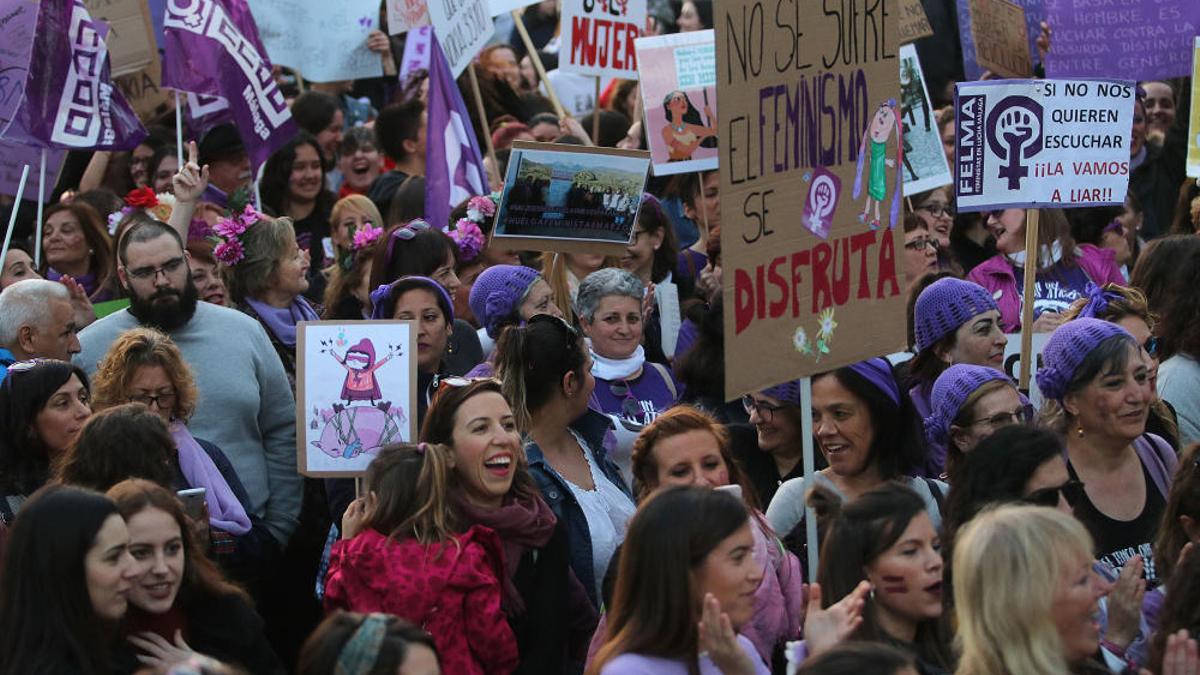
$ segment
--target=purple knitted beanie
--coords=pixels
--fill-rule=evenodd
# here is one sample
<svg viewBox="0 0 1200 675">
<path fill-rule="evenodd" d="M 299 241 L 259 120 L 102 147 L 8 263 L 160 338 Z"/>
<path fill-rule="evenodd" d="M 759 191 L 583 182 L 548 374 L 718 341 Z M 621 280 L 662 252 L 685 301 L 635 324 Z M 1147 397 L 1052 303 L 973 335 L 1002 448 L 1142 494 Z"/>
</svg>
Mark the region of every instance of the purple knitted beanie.
<svg viewBox="0 0 1200 675">
<path fill-rule="evenodd" d="M 956 278 L 948 277 L 937 280 L 921 292 L 916 302 L 914 310 L 914 331 L 917 351 L 922 352 L 936 344 L 939 340 L 979 314 L 992 310 L 997 310 L 996 302 L 984 288 L 972 282 Z"/>
<path fill-rule="evenodd" d="M 966 400 L 985 383 L 992 381 L 1001 381 L 1013 384 L 1006 374 L 993 368 L 966 364 L 955 364 L 946 369 L 936 380 L 933 386 L 931 396 L 932 414 L 925 419 L 926 438 L 933 442 L 945 444 L 948 438 L 951 425 L 958 416 Z"/>
<path fill-rule="evenodd" d="M 1133 342 L 1132 335 L 1116 324 L 1093 318 L 1084 317 L 1069 321 L 1061 325 L 1052 333 L 1043 350 L 1043 364 L 1035 374 L 1040 391 L 1045 398 L 1061 401 L 1079 366 L 1094 349 L 1106 340 L 1115 336 L 1122 336 Z"/>
<path fill-rule="evenodd" d="M 486 268 L 476 279 L 469 294 L 469 305 L 476 318 L 492 339 L 497 339 L 501 330 L 515 313 L 532 285 L 539 277 L 537 271 L 525 266 L 511 265 L 498 265 Z"/>
</svg>

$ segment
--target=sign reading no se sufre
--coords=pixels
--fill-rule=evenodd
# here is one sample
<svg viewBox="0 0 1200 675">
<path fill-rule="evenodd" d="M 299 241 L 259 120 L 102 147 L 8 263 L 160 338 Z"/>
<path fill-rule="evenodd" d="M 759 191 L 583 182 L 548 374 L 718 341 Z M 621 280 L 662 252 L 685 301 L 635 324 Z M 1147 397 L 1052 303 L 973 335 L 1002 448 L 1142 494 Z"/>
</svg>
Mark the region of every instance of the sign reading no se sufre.
<svg viewBox="0 0 1200 675">
<path fill-rule="evenodd" d="M 955 104 L 956 142 L 955 177 L 958 210 L 969 211 L 1011 207 L 1080 206 L 1123 204 L 1129 181 L 1130 144 L 1135 83 L 1118 80 L 1005 80 L 957 84 Z"/>
<path fill-rule="evenodd" d="M 723 212 L 721 237 L 724 272 L 726 392 L 727 398 L 897 350 L 904 344 L 904 299 L 897 273 L 905 149 L 899 77 L 899 13 L 882 3 L 742 0 L 723 0 L 715 4 L 719 157 Z"/>
</svg>

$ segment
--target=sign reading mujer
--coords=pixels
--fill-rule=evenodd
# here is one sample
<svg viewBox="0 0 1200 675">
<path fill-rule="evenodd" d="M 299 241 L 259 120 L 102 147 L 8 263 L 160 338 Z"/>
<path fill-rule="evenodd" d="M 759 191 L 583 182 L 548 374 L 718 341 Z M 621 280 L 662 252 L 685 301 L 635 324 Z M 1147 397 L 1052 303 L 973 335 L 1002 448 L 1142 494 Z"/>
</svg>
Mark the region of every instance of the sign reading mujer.
<svg viewBox="0 0 1200 675">
<path fill-rule="evenodd" d="M 955 180 L 958 210 L 969 211 L 1014 207 L 1123 204 L 1130 173 L 1130 144 L 1135 86 L 1133 82 L 1116 80 L 1000 80 L 957 84 L 955 108 L 956 139 Z"/>
</svg>

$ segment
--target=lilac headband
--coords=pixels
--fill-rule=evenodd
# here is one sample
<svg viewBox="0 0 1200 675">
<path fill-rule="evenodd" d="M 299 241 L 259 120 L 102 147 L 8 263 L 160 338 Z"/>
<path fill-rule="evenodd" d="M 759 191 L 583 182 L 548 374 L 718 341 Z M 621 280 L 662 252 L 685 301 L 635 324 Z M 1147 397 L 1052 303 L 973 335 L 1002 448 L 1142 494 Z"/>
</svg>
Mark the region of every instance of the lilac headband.
<svg viewBox="0 0 1200 675">
<path fill-rule="evenodd" d="M 1119 300 L 1124 298 L 1119 293 L 1108 291 L 1098 286 L 1092 282 L 1088 282 L 1085 291 L 1088 299 L 1087 304 L 1078 312 L 1078 317 L 1083 318 L 1101 318 L 1100 315 L 1107 311 L 1109 302 L 1115 300 Z"/>
<path fill-rule="evenodd" d="M 424 276 L 404 276 L 388 284 L 381 285 L 369 294 L 372 305 L 372 319 L 391 319 L 384 313 L 384 306 L 396 285 L 402 282 L 413 281 L 419 282 L 427 290 L 435 290 L 445 302 L 444 311 L 448 312 L 447 323 L 453 323 L 455 319 L 453 311 L 453 302 L 449 294 L 442 286 L 432 279 Z"/>
<path fill-rule="evenodd" d="M 889 362 L 880 356 L 849 365 L 848 368 L 865 379 L 872 385 L 887 396 L 898 409 L 901 404 L 900 390 Z"/>
</svg>

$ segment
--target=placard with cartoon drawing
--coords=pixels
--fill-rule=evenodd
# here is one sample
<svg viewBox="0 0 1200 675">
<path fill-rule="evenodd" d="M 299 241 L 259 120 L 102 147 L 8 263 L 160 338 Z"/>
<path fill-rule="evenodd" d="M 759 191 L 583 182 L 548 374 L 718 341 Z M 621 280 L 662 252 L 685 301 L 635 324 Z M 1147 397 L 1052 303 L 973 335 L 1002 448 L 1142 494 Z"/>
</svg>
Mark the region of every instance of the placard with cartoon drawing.
<svg viewBox="0 0 1200 675">
<path fill-rule="evenodd" d="M 300 322 L 297 327 L 297 463 L 300 474 L 313 477 L 342 477 L 362 475 L 381 447 L 392 443 L 413 442 L 416 438 L 416 393 L 415 330 L 412 321 L 334 321 Z"/>
<path fill-rule="evenodd" d="M 716 106 L 716 70 L 714 33 L 711 29 L 637 39 L 636 43 L 639 56 L 640 88 L 645 124 L 643 131 L 652 159 L 653 172 L 657 176 L 717 169 L 718 157 Z"/>
</svg>

